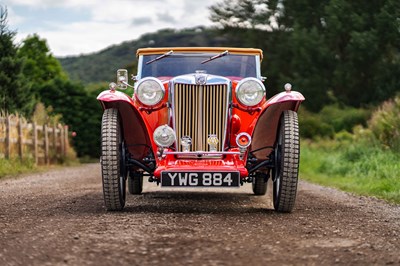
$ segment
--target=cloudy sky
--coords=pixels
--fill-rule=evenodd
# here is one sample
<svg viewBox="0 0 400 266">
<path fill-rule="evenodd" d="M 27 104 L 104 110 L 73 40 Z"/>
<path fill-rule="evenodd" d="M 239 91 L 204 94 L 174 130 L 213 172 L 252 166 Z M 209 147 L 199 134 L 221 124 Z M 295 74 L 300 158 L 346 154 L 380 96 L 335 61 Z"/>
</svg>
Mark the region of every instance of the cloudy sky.
<svg viewBox="0 0 400 266">
<path fill-rule="evenodd" d="M 84 54 L 101 50 L 113 44 L 118 44 L 124 41 L 136 39 L 144 33 L 151 32 L 164 28 L 175 28 L 179 29 L 201 25 L 211 25 L 208 7 L 218 1 L 212 0 L 90 0 L 0 0 L 0 5 L 8 8 L 8 24 L 10 29 L 17 31 L 16 41 L 18 42 L 30 34 L 37 33 L 42 38 L 46 39 L 54 56 L 62 56 Z"/>
</svg>

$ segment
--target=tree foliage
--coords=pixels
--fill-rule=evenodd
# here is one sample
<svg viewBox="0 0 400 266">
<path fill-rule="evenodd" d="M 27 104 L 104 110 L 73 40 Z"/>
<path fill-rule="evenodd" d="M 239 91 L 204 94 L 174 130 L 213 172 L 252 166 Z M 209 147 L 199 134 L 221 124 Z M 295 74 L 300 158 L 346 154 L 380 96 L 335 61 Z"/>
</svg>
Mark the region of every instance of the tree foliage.
<svg viewBox="0 0 400 266">
<path fill-rule="evenodd" d="M 356 107 L 368 104 L 375 104 L 394 96 L 400 84 L 400 2 L 393 0 L 373 0 L 366 3 L 362 1 L 338 0 L 303 0 L 293 1 L 283 0 L 279 1 L 261 0 L 224 0 L 211 7 L 211 19 L 223 28 L 225 34 L 232 34 L 237 36 L 238 29 L 258 28 L 264 31 L 253 32 L 259 38 L 276 41 L 264 42 L 263 46 L 258 46 L 265 51 L 267 61 L 263 66 L 269 77 L 269 83 L 275 85 L 285 80 L 290 81 L 311 100 L 304 103 L 312 110 L 319 110 L 327 103 L 333 100 Z M 253 38 L 246 38 L 242 35 L 243 42 L 248 42 Z"/>
<path fill-rule="evenodd" d="M 385 102 L 374 112 L 371 118 L 368 122 L 368 128 L 378 141 L 386 148 L 388 148 L 400 154 L 400 115 L 399 117 L 400 109 L 400 96 L 395 97 L 395 98 Z"/>
<path fill-rule="evenodd" d="M 63 71 L 61 65 L 57 59 L 51 54 L 47 44 L 46 40 L 42 39 L 36 34 L 27 37 L 23 42 L 21 46 L 18 50 L 18 54 L 25 62 L 23 70 L 23 74 L 28 77 L 29 77 L 29 81 L 34 89 L 38 87 L 41 84 L 52 80 L 59 77 L 59 78 L 66 79 L 67 77 Z"/>
<path fill-rule="evenodd" d="M 55 113 L 62 114 L 62 118 L 63 122 L 69 125 L 71 131 L 75 131 L 77 134 L 73 140 L 73 144 L 77 151 L 79 156 L 85 156 L 98 157 L 100 153 L 100 142 L 98 136 L 99 136 L 101 116 L 101 110 L 94 94 L 89 94 L 81 84 L 65 79 L 57 77 L 48 82 L 42 83 L 40 87 L 38 87 L 38 92 L 41 96 L 41 101 L 47 106 L 52 106 L 53 112 Z"/>
<path fill-rule="evenodd" d="M 17 55 L 18 47 L 13 42 L 15 36 L 15 32 L 8 29 L 7 20 L 7 9 L 0 6 L 0 82 L 0 108 L 9 112 L 18 112 L 24 115 L 29 114 L 33 106 L 34 102 L 33 98 L 30 92 L 30 88 L 26 82 L 22 72 L 24 60 L 18 58 Z"/>
</svg>

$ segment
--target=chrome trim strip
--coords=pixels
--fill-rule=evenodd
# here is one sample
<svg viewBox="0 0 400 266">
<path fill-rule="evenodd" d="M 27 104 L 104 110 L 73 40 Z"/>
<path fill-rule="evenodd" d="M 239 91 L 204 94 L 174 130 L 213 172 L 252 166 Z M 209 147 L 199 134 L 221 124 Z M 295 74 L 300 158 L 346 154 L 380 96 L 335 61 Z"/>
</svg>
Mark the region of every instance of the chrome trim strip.
<svg viewBox="0 0 400 266">
<path fill-rule="evenodd" d="M 195 147 L 196 150 L 200 150 L 204 148 L 203 141 L 204 138 L 203 133 L 203 113 L 204 109 L 203 94 L 204 88 L 203 90 L 203 85 L 198 85 L 198 91 L 199 89 L 198 95 L 199 93 L 199 98 L 198 103 L 200 103 L 200 105 L 198 107 L 198 114 L 197 135 L 197 141 L 198 139 L 197 147 Z"/>
<path fill-rule="evenodd" d="M 136 75 L 138 80 L 140 80 L 142 75 L 142 70 L 143 60 L 143 56 L 139 56 L 138 63 L 137 71 L 137 75 Z"/>
<path fill-rule="evenodd" d="M 256 65 L 256 75 L 257 79 L 261 80 L 262 82 L 261 69 L 261 64 L 260 57 L 261 56 L 257 55 L 255 57 L 256 63 L 255 61 Z"/>
<path fill-rule="evenodd" d="M 227 100 L 226 98 L 227 106 L 225 115 L 226 119 L 225 124 L 225 129 L 223 141 L 221 146 L 222 150 L 223 151 L 230 146 L 229 142 L 230 130 L 231 126 L 230 124 L 232 116 L 231 108 L 231 104 L 233 100 L 232 98 L 233 94 L 232 89 L 233 91 L 233 86 L 231 81 L 229 81 L 227 85 L 226 83 L 227 89 Z"/>
<path fill-rule="evenodd" d="M 172 127 L 175 131 L 175 133 L 177 136 L 177 138 L 175 144 L 175 150 L 177 150 L 180 144 L 179 141 L 180 143 L 179 135 L 178 137 L 176 129 L 175 112 L 175 96 L 174 98 L 175 92 L 175 83 L 171 80 L 169 83 L 169 93 L 168 98 L 169 96 L 170 109 L 170 113 L 172 120 Z"/>
<path fill-rule="evenodd" d="M 173 112 L 173 99 L 172 94 L 173 96 L 174 85 L 172 81 L 170 80 L 168 83 L 168 119 L 168 124 L 171 124 L 171 126 L 175 131 L 175 124 Z M 178 140 L 176 140 L 175 145 L 176 148 L 178 144 Z"/>
</svg>

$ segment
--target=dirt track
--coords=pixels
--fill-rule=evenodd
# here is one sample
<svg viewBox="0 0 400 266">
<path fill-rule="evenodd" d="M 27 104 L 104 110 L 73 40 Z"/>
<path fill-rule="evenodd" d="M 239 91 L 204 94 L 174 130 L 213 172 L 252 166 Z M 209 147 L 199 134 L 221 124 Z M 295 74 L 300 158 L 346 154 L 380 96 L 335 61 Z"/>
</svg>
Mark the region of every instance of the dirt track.
<svg viewBox="0 0 400 266">
<path fill-rule="evenodd" d="M 65 168 L 45 173 L 26 176 L 14 180 L 8 179 L 0 181 L 0 265 L 219 265 L 371 265 L 400 264 L 400 206 L 392 206 L 374 199 L 356 197 L 338 191 L 301 182 L 296 206 L 293 214 L 278 214 L 273 211 L 270 196 L 258 197 L 251 195 L 250 184 L 238 190 L 203 190 L 194 192 L 162 190 L 154 184 L 145 183 L 144 194 L 139 196 L 128 195 L 126 210 L 121 213 L 106 213 L 103 204 L 99 164 L 93 164 L 72 168 Z"/>
</svg>

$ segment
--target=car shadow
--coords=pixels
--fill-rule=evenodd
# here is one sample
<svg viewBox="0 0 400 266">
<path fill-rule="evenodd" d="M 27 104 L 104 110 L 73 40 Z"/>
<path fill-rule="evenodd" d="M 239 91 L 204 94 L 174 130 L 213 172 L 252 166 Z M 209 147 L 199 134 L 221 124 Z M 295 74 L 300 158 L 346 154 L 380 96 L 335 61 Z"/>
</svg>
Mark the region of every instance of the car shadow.
<svg viewBox="0 0 400 266">
<path fill-rule="evenodd" d="M 72 215 L 111 214 L 115 215 L 138 214 L 150 213 L 157 214 L 168 214 L 172 213 L 179 214 L 228 214 L 232 215 L 255 214 L 268 214 L 275 213 L 270 204 L 268 196 L 256 196 L 248 193 L 210 192 L 160 191 L 155 192 L 146 192 L 139 195 L 131 195 L 127 193 L 125 207 L 122 211 L 108 212 L 104 205 L 103 194 L 100 192 L 92 192 L 79 196 L 71 198 L 63 202 L 59 202 L 53 212 L 66 212 Z"/>
<path fill-rule="evenodd" d="M 267 197 L 257 197 L 252 194 L 244 193 L 210 192 L 203 192 L 168 191 L 159 191 L 155 192 L 147 192 L 140 195 L 127 195 L 127 204 L 123 212 L 132 213 L 159 213 L 204 214 L 223 214 L 264 213 L 274 212 L 273 210 L 268 208 Z"/>
</svg>

